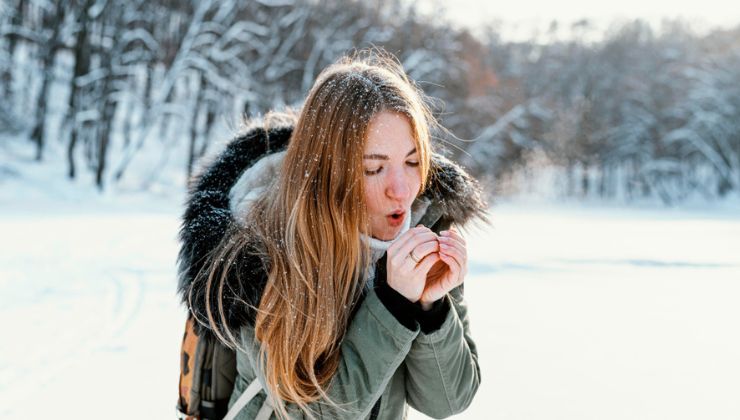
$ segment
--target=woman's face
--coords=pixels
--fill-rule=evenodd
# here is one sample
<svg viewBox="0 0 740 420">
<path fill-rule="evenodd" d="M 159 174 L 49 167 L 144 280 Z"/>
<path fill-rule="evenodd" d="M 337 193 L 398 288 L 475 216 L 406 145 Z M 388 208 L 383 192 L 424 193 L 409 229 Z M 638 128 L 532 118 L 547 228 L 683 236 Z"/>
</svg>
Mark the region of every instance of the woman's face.
<svg viewBox="0 0 740 420">
<path fill-rule="evenodd" d="M 405 220 L 409 215 L 410 206 L 420 191 L 421 185 L 421 174 L 419 166 L 419 158 L 410 123 L 404 115 L 385 111 L 375 116 L 370 122 L 368 137 L 365 145 L 363 158 L 365 187 L 365 202 L 368 212 L 372 237 L 383 240 L 391 240 L 397 237 L 404 224 Z"/>
</svg>

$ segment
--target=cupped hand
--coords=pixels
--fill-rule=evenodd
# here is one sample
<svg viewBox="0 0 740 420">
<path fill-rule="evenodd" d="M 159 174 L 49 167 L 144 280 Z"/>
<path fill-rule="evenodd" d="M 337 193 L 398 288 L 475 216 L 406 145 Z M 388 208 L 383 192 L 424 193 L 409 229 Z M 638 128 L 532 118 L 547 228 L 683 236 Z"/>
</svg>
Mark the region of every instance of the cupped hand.
<svg viewBox="0 0 740 420">
<path fill-rule="evenodd" d="M 431 307 L 432 303 L 441 298 L 447 293 L 464 282 L 464 278 L 467 273 L 467 252 L 466 243 L 464 239 L 455 228 L 440 232 L 438 239 L 439 247 L 438 256 L 439 260 L 435 263 L 429 271 L 426 280 L 425 287 L 419 299 L 421 305 L 423 309 L 427 309 Z"/>
<path fill-rule="evenodd" d="M 442 258 L 439 249 L 438 237 L 431 229 L 420 225 L 405 232 L 387 249 L 387 284 L 411 302 L 418 302 L 425 290 L 427 279 L 427 275 L 432 266 Z"/>
</svg>

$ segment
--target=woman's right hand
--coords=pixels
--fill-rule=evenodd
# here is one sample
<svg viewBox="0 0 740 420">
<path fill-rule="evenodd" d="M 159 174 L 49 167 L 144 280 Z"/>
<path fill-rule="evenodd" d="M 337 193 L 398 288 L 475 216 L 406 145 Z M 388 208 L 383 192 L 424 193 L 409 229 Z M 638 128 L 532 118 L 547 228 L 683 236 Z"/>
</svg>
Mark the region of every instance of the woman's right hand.
<svg viewBox="0 0 740 420">
<path fill-rule="evenodd" d="M 430 229 L 424 226 L 418 226 L 403 233 L 387 250 L 387 281 L 389 286 L 412 302 L 417 302 L 421 297 L 425 287 L 428 272 L 435 263 L 440 260 L 439 253 L 439 243 L 436 234 Z"/>
</svg>

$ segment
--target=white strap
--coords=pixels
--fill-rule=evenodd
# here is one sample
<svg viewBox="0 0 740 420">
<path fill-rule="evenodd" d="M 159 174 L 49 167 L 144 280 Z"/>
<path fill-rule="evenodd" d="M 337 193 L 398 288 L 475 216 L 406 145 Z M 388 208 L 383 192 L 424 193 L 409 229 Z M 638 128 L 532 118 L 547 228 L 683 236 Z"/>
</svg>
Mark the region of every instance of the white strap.
<svg viewBox="0 0 740 420">
<path fill-rule="evenodd" d="M 255 418 L 255 420 L 269 420 L 271 415 L 273 412 L 273 408 L 270 402 L 269 398 L 266 398 L 261 408 L 257 414 Z"/>
<path fill-rule="evenodd" d="M 248 386 L 243 393 L 239 397 L 229 410 L 223 420 L 233 420 L 236 416 L 251 400 L 261 389 L 260 383 L 256 377 Z"/>
</svg>

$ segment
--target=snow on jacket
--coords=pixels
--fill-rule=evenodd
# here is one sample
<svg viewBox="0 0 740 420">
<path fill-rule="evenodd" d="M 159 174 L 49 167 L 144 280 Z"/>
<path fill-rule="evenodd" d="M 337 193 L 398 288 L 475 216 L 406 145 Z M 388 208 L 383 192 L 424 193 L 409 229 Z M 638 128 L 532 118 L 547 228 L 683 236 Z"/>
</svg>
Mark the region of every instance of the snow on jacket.
<svg viewBox="0 0 740 420">
<path fill-rule="evenodd" d="M 341 361 L 328 389 L 329 396 L 344 407 L 344 411 L 338 411 L 321 401 L 309 405 L 321 418 L 344 419 L 405 419 L 408 404 L 433 418 L 442 418 L 461 412 L 469 406 L 480 384 L 480 371 L 475 343 L 471 337 L 466 303 L 463 297 L 463 286 L 458 287 L 437 303 L 432 317 L 415 316 L 385 281 L 385 256 L 376 264 L 374 287 L 365 291 L 356 305 L 341 346 Z M 180 235 L 182 245 L 179 257 L 179 293 L 186 304 L 190 285 L 209 255 L 248 208 L 249 204 L 269 183 L 270 177 L 279 169 L 280 155 L 290 140 L 292 121 L 266 129 L 254 126 L 230 142 L 215 160 L 211 161 L 194 181 L 189 194 Z M 252 381 L 258 379 L 265 390 L 263 373 L 256 366 L 259 345 L 254 336 L 255 311 L 266 283 L 266 262 L 254 253 L 246 251 L 237 257 L 237 270 L 227 278 L 224 300 L 227 327 L 240 332 L 242 350 L 237 351 L 237 376 L 230 406 Z M 440 155 L 433 154 L 431 183 L 411 207 L 415 220 L 438 233 L 454 224 L 460 226 L 476 218 L 484 219 L 485 206 L 477 182 L 456 165 Z M 254 419 L 265 403 L 266 395 L 261 390 L 238 415 L 237 419 Z M 205 314 L 205 290 L 194 290 L 191 310 Z M 291 418 L 302 418 L 301 413 L 289 403 L 288 408 Z"/>
</svg>

